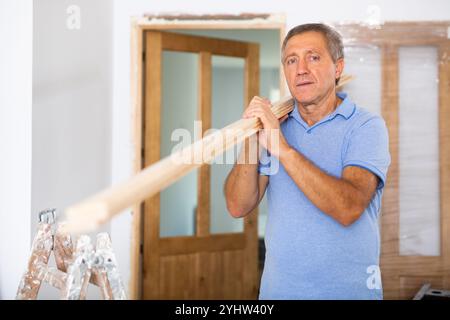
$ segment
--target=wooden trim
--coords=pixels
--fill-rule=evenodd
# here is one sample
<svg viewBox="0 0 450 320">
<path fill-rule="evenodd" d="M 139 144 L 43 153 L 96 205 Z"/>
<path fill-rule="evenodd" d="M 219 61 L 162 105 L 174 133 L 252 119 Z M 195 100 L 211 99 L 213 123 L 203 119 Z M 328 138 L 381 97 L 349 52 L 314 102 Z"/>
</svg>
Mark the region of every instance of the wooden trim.
<svg viewBox="0 0 450 320">
<path fill-rule="evenodd" d="M 435 270 L 442 270 L 439 262 L 441 258 L 440 256 L 409 256 L 403 255 L 405 256 L 397 255 L 399 256 L 389 257 L 389 261 L 385 261 L 383 266 L 400 270 L 404 268 L 403 264 L 408 265 L 414 266 L 415 271 L 420 273 L 427 272 L 432 272 L 427 266 L 427 270 L 418 270 L 417 266 L 418 264 L 422 265 L 426 265 Z"/>
<path fill-rule="evenodd" d="M 211 128 L 212 100 L 212 55 L 208 52 L 201 52 L 199 56 L 199 90 L 198 94 L 199 98 L 198 117 L 201 121 L 202 125 L 202 138 L 207 130 Z M 196 236 L 205 236 L 210 234 L 210 214 L 209 214 L 211 206 L 210 200 L 211 176 L 211 166 L 207 164 L 201 167 L 198 172 L 197 202 L 196 231 Z"/>
<path fill-rule="evenodd" d="M 391 163 L 382 201 L 381 226 L 381 259 L 380 263 L 382 271 L 387 268 L 390 261 L 398 257 L 399 251 L 399 164 L 399 99 L 398 95 L 399 81 L 399 76 L 398 49 L 394 46 L 386 45 L 382 47 L 382 101 L 381 112 L 387 126 L 389 137 L 389 146 L 391 158 Z M 399 281 L 398 275 L 394 275 L 390 272 L 386 274 L 382 272 L 383 283 L 386 288 L 391 288 L 393 284 Z M 395 293 L 385 289 L 384 291 L 385 298 L 398 298 Z"/>
<path fill-rule="evenodd" d="M 246 239 L 243 233 L 232 233 L 228 234 L 214 234 L 202 237 L 196 236 L 174 237 L 163 238 L 159 240 L 160 254 L 162 256 L 169 256 L 183 254 L 192 254 L 194 253 L 237 250 L 242 250 L 246 244 Z"/>
<path fill-rule="evenodd" d="M 399 160 L 398 156 L 399 136 L 399 103 L 398 90 L 399 86 L 398 65 L 398 51 L 397 47 L 391 46 L 382 46 L 382 101 L 381 112 L 388 128 L 389 140 L 389 146 L 391 157 L 391 163 L 388 174 L 388 179 L 385 187 L 384 196 L 382 202 L 382 224 L 381 228 L 382 232 L 382 249 L 384 255 L 395 256 L 399 255 Z"/>
<path fill-rule="evenodd" d="M 283 24 L 278 22 L 270 23 L 251 24 L 245 23 L 241 21 L 238 23 L 234 23 L 228 20 L 226 24 L 202 23 L 177 23 L 161 24 L 145 23 L 139 24 L 143 30 L 153 30 L 166 31 L 183 29 L 184 30 L 199 30 L 212 29 L 219 30 L 242 29 L 242 30 L 257 29 L 261 30 L 268 29 L 279 29 Z"/>
<path fill-rule="evenodd" d="M 158 161 L 160 157 L 161 110 L 162 80 L 162 37 L 160 32 L 146 32 L 146 49 L 145 78 L 150 80 L 145 82 L 145 123 L 149 125 L 144 128 L 144 142 L 145 146 L 144 165 L 148 166 Z M 144 299 L 153 299 L 158 297 L 159 289 L 159 245 L 160 223 L 159 215 L 160 213 L 160 195 L 159 193 L 147 200 L 144 204 L 145 217 L 144 218 L 144 227 L 146 231 L 144 234 L 145 240 L 144 253 L 143 257 L 145 261 L 143 272 L 143 284 L 150 289 L 145 291 L 150 292 L 150 296 L 146 296 L 144 291 Z"/>
<path fill-rule="evenodd" d="M 258 208 L 255 208 L 251 213 L 244 218 L 244 233 L 246 237 L 247 245 L 245 249 L 244 263 L 245 265 L 244 269 L 249 271 L 244 273 L 243 278 L 244 287 L 246 291 L 244 295 L 247 299 L 256 299 L 258 291 L 258 229 Z M 248 56 L 246 57 L 245 64 L 245 106 L 248 106 L 253 97 L 259 95 L 260 85 L 259 62 L 259 44 L 249 44 Z"/>
<path fill-rule="evenodd" d="M 219 29 L 223 30 L 230 29 L 278 29 L 285 26 L 286 22 L 286 14 L 275 14 L 277 15 L 272 15 L 267 19 L 264 20 L 260 19 L 257 20 L 251 19 L 245 21 L 241 19 L 231 20 L 233 19 L 221 20 L 206 20 L 206 21 L 199 16 L 198 20 L 175 21 L 163 20 L 156 21 L 145 17 L 137 17 L 136 20 L 139 26 L 144 30 L 159 30 L 182 29 Z"/>
<path fill-rule="evenodd" d="M 217 55 L 236 57 L 241 57 L 243 58 L 247 56 L 247 46 L 244 42 L 233 40 L 218 39 L 207 37 L 197 36 L 193 36 L 168 32 L 164 32 L 162 39 L 162 49 L 170 51 L 193 52 L 193 53 L 208 52 L 212 54 Z"/>
<path fill-rule="evenodd" d="M 441 253 L 443 266 L 444 282 L 445 288 L 450 288 L 450 119 L 450 59 L 449 55 L 450 51 L 450 40 L 448 40 L 439 47 L 438 61 L 439 73 L 439 149 L 440 171 L 440 200 L 441 240 Z"/>
<path fill-rule="evenodd" d="M 145 14 L 144 17 L 150 20 L 155 19 L 173 20 L 194 21 L 202 20 L 203 21 L 208 20 L 212 22 L 219 20 L 227 20 L 240 21 L 244 20 L 245 21 L 257 19 L 267 19 L 271 18 L 271 14 L 261 14 L 243 13 L 238 15 L 228 14 L 203 14 L 199 15 L 191 14 Z"/>
<path fill-rule="evenodd" d="M 279 85 L 280 89 L 280 97 L 283 97 L 287 95 L 289 91 L 285 78 L 283 65 L 280 58 L 280 64 L 279 68 L 280 72 L 279 71 L 280 83 Z M 286 29 L 284 24 L 280 29 L 279 35 L 280 37 L 280 48 L 281 50 L 286 34 Z"/>
<path fill-rule="evenodd" d="M 133 19 L 131 25 L 131 53 L 130 76 L 132 112 L 132 123 L 134 150 L 133 163 L 133 172 L 138 172 L 142 170 L 143 166 L 142 152 L 143 148 L 143 115 L 143 71 L 143 33 L 137 22 Z M 142 276 L 141 272 L 142 258 L 141 250 L 142 242 L 142 216 L 143 212 L 141 202 L 133 206 L 131 241 L 130 268 L 129 295 L 132 300 L 140 299 L 142 292 Z"/>
</svg>

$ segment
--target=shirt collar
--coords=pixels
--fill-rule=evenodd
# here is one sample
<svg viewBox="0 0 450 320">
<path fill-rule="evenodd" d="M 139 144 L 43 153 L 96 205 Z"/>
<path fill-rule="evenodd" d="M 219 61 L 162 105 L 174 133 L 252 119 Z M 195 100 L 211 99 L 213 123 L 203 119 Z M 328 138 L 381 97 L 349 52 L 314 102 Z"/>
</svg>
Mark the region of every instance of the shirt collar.
<svg viewBox="0 0 450 320">
<path fill-rule="evenodd" d="M 332 119 L 338 114 L 342 116 L 347 120 L 352 116 L 356 108 L 355 104 L 350 100 L 347 93 L 341 92 L 337 92 L 337 96 L 343 100 L 333 113 L 330 114 L 320 121 L 318 122 L 320 123 L 324 120 L 328 119 Z M 308 127 L 305 121 L 303 120 L 298 111 L 298 105 L 296 100 L 294 99 L 295 103 L 294 104 L 294 108 L 289 115 L 306 127 Z"/>
<path fill-rule="evenodd" d="M 337 96 L 343 100 L 341 104 L 337 107 L 333 114 L 339 114 L 341 115 L 347 120 L 352 116 L 356 108 L 355 104 L 349 98 L 347 93 L 341 92 L 337 92 Z"/>
</svg>

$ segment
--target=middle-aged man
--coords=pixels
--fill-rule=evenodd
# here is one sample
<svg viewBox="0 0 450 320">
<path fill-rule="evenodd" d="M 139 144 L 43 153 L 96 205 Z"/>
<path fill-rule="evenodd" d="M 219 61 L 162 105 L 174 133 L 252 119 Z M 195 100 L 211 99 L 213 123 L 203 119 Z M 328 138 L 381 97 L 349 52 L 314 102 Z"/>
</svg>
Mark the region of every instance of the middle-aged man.
<svg viewBox="0 0 450 320">
<path fill-rule="evenodd" d="M 266 254 L 259 299 L 382 299 L 381 275 L 379 267 L 380 241 L 378 220 L 380 211 L 382 193 L 390 160 L 387 129 L 382 118 L 355 105 L 346 94 L 336 92 L 336 85 L 344 69 L 344 56 L 341 36 L 332 28 L 323 24 L 307 24 L 298 26 L 289 31 L 282 46 L 282 64 L 288 87 L 295 101 L 294 110 L 280 121 L 272 114 L 270 101 L 259 97 L 254 97 L 243 115 L 244 118 L 258 117 L 264 125 L 257 139 L 246 141 L 247 145 L 260 143 L 268 152 L 263 152 L 256 164 L 237 162 L 225 181 L 225 193 L 228 209 L 233 217 L 244 217 L 257 206 L 267 190 L 269 210 L 265 234 Z M 239 156 L 248 158 L 250 146 Z"/>
</svg>

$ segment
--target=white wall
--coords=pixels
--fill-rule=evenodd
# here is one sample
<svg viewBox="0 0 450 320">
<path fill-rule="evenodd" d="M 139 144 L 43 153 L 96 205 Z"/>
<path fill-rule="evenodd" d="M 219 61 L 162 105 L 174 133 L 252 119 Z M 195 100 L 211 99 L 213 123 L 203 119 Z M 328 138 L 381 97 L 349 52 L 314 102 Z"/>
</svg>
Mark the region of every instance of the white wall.
<svg viewBox="0 0 450 320">
<path fill-rule="evenodd" d="M 34 6 L 33 79 L 33 141 L 31 222 L 32 228 L 31 233 L 34 237 L 38 211 L 50 207 L 56 207 L 61 215 L 64 208 L 102 189 L 110 184 L 110 168 L 112 76 L 112 2 L 108 0 L 35 0 Z M 67 24 L 68 19 L 72 18 L 71 13 L 67 13 L 67 8 L 75 4 L 80 10 L 80 28 L 70 29 Z M 58 292 L 54 290 L 41 290 L 39 298 L 58 298 Z M 100 231 L 108 231 L 109 225 Z"/>
<path fill-rule="evenodd" d="M 1 0 L 0 15 L 0 68 L 1 72 L 0 121 L 1 160 L 0 209 L 1 214 L 0 233 L 0 298 L 14 298 L 20 278 L 25 269 L 36 227 L 38 211 L 50 207 L 56 207 L 62 212 L 65 207 L 109 185 L 110 181 L 110 170 L 112 75 L 112 2 L 108 0 L 69 0 Z M 66 26 L 69 15 L 67 9 L 71 4 L 80 7 L 80 29 L 71 30 Z M 38 297 L 46 299 L 59 297 L 58 292 L 44 286 Z M 99 291 L 88 293 L 91 298 L 99 297 Z M 108 225 L 101 230 L 110 230 Z"/>
<path fill-rule="evenodd" d="M 107 0 L 40 0 L 34 3 L 33 90 L 33 175 L 32 220 L 36 221 L 36 215 L 38 211 L 48 207 L 64 208 L 69 205 L 110 184 L 110 132 L 112 87 L 112 73 L 111 69 L 112 55 L 112 3 Z M 80 9 L 80 29 L 70 29 L 65 25 L 69 15 L 65 10 L 71 5 L 77 5 Z"/>
<path fill-rule="evenodd" d="M 30 223 L 29 214 L 30 210 L 31 190 L 32 96 L 32 46 L 33 4 L 31 0 L 0 0 L 0 7 L 0 123 L 0 148 L 1 152 L 0 169 L 0 299 L 11 299 L 15 297 L 18 284 L 23 271 L 19 266 L 25 267 L 30 243 Z"/>
<path fill-rule="evenodd" d="M 157 14 L 170 12 L 175 13 L 208 14 L 221 13 L 238 14 L 243 12 L 262 13 L 286 13 L 288 29 L 298 24 L 317 21 L 331 22 L 350 21 L 367 21 L 379 12 L 379 16 L 382 21 L 392 21 L 413 20 L 417 21 L 432 20 L 450 20 L 450 2 L 446 0 L 425 1 L 421 0 L 401 0 L 397 1 L 381 0 L 344 0 L 337 2 L 332 0 L 312 1 L 276 1 L 264 0 L 258 1 L 256 6 L 255 1 L 229 1 L 212 4 L 209 0 L 193 0 L 188 2 L 181 0 L 164 1 L 148 0 L 114 0 L 114 60 L 113 64 L 114 80 L 113 88 L 112 139 L 112 181 L 117 182 L 129 176 L 132 171 L 132 161 L 133 147 L 131 143 L 131 132 L 130 85 L 129 80 L 130 68 L 129 64 L 130 58 L 130 17 L 146 13 Z M 116 241 L 116 250 L 120 257 L 121 270 L 126 280 L 129 275 L 129 247 L 131 214 L 127 213 L 116 218 L 111 224 L 111 232 Z"/>
</svg>

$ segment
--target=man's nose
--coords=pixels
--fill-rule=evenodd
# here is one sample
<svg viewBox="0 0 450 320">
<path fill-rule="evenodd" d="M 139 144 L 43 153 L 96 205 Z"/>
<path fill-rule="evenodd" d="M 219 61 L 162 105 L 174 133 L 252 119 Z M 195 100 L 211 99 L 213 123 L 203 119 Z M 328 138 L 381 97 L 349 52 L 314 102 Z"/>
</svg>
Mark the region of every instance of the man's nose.
<svg viewBox="0 0 450 320">
<path fill-rule="evenodd" d="M 308 66 L 305 60 L 303 59 L 299 59 L 297 66 L 297 75 L 301 75 L 308 74 L 309 72 Z"/>
</svg>

